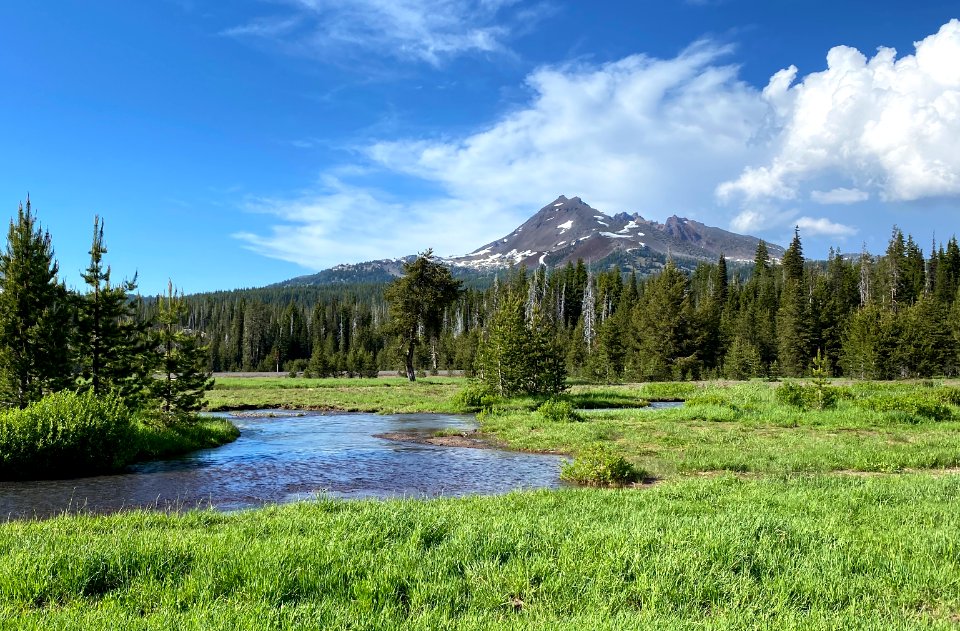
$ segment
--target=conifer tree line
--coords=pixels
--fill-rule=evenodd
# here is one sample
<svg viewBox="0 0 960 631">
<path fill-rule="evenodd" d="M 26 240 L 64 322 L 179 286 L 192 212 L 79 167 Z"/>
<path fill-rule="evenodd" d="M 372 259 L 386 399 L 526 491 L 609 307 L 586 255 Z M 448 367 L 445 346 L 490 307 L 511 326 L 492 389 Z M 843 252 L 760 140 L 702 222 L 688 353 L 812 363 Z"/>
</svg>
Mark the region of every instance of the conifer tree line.
<svg viewBox="0 0 960 631">
<path fill-rule="evenodd" d="M 137 287 L 137 277 L 117 281 L 105 261 L 104 224 L 95 216 L 89 266 L 82 273 L 84 285 L 80 291 L 68 290 L 60 278 L 50 232 L 44 231 L 28 200 L 10 223 L 5 251 L 0 252 L 0 401 L 4 406 L 22 409 L 49 394 L 63 391 L 90 392 L 97 397 L 115 392 L 129 408 L 158 413 L 158 417 L 170 422 L 181 420 L 200 407 L 201 394 L 212 385 L 208 372 L 209 354 L 200 332 L 188 331 L 180 324 L 186 315 L 186 302 L 169 284 L 168 291 L 148 308 L 143 300 L 133 294 Z"/>
<path fill-rule="evenodd" d="M 414 362 L 419 370 L 490 373 L 491 343 L 510 335 L 535 336 L 563 356 L 567 373 L 594 381 L 653 380 L 809 375 L 819 351 L 832 375 L 880 379 L 954 375 L 960 372 L 960 249 L 955 238 L 933 245 L 927 255 L 911 236 L 894 227 L 886 251 L 876 257 L 864 252 L 849 257 L 832 250 L 826 262 L 806 260 L 798 230 L 781 261 L 772 260 L 764 242 L 760 242 L 752 265 L 733 267 L 721 256 L 716 263 L 701 263 L 689 274 L 669 260 L 659 272 L 643 278 L 617 269 L 593 269 L 583 261 L 550 270 L 513 269 L 500 274 L 488 288 L 467 288 L 446 308 L 436 326 L 418 328 Z M 375 375 L 378 370 L 402 372 L 407 350 L 393 324 L 384 286 L 360 285 L 322 288 L 282 287 L 189 296 L 183 326 L 204 331 L 211 347 L 210 369 L 218 371 L 251 370 L 302 371 L 315 376 Z"/>
</svg>

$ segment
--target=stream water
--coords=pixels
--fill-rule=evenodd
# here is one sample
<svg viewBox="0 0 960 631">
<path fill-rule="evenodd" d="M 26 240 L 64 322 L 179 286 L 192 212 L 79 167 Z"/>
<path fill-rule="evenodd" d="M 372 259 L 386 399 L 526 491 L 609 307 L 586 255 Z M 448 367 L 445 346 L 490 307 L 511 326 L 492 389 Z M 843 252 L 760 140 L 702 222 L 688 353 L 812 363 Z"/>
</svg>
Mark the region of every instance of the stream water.
<svg viewBox="0 0 960 631">
<path fill-rule="evenodd" d="M 267 411 L 263 414 L 240 413 L 228 416 L 242 431 L 236 442 L 214 449 L 198 451 L 181 458 L 135 465 L 126 473 L 66 480 L 0 482 L 0 520 L 51 516 L 65 511 L 103 513 L 142 507 L 166 510 L 211 506 L 226 511 L 309 498 L 319 494 L 348 498 L 375 497 L 424 497 L 503 493 L 514 489 L 558 486 L 562 457 L 484 449 L 438 446 L 394 441 L 373 437 L 386 432 L 412 432 L 426 434 L 445 428 L 468 430 L 477 427 L 473 417 L 429 414 L 385 415 L 279 411 Z"/>
</svg>

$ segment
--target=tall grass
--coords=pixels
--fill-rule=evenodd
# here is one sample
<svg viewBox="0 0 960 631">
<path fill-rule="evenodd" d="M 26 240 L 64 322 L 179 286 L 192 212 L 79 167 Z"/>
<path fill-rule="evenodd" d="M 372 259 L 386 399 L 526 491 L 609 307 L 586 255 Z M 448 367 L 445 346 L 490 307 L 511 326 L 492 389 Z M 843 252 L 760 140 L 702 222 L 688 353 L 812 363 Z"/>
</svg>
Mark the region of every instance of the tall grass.
<svg viewBox="0 0 960 631">
<path fill-rule="evenodd" d="M 47 396 L 23 409 L 10 409 L 0 413 L 0 479 L 67 477 L 84 474 L 115 470 L 126 465 L 136 453 L 131 413 L 117 395 L 98 397 L 91 392 L 80 394 L 65 391 Z"/>
<path fill-rule="evenodd" d="M 168 457 L 233 441 L 239 434 L 238 429 L 225 419 L 204 418 L 172 424 L 158 422 L 146 416 L 132 413 L 115 393 L 99 397 L 90 392 L 80 394 L 65 391 L 47 396 L 23 410 L 11 409 L 0 413 L 0 479 L 22 479 L 65 478 L 117 471 L 136 461 Z"/>
<path fill-rule="evenodd" d="M 959 478 L 915 475 L 879 478 L 821 477 L 751 480 L 729 477 L 681 480 L 642 491 L 573 490 L 520 493 L 497 497 L 425 501 L 353 502 L 324 500 L 236 514 L 194 512 L 184 515 L 134 513 L 105 517 L 70 517 L 0 526 L 0 627 L 11 629 L 518 629 L 952 629 L 960 616 Z"/>
</svg>

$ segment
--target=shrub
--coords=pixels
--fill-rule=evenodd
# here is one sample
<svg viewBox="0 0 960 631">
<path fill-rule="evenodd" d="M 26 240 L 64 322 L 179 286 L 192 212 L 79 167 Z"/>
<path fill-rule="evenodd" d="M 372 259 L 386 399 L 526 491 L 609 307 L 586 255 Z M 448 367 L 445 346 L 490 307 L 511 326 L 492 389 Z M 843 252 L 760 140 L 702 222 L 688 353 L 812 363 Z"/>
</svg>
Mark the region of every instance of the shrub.
<svg viewBox="0 0 960 631">
<path fill-rule="evenodd" d="M 547 421 L 552 422 L 574 422 L 583 420 L 582 416 L 576 413 L 570 401 L 561 399 L 551 398 L 540 405 L 537 410 L 540 415 Z"/>
<path fill-rule="evenodd" d="M 785 405 L 789 405 L 800 408 L 804 408 L 804 398 L 803 387 L 795 382 L 785 382 L 776 388 L 775 396 L 778 402 Z"/>
<path fill-rule="evenodd" d="M 823 410 L 835 407 L 839 397 L 837 388 L 831 387 L 825 383 L 819 382 L 804 386 L 794 382 L 785 382 L 776 389 L 775 396 L 778 402 L 785 405 L 790 405 L 805 410 Z"/>
<path fill-rule="evenodd" d="M 484 383 L 476 381 L 471 381 L 468 385 L 458 392 L 454 400 L 457 405 L 462 408 L 468 410 L 480 410 L 489 408 L 498 402 L 499 398 L 494 395 Z"/>
<path fill-rule="evenodd" d="M 80 394 L 65 391 L 47 396 L 24 409 L 13 409 L 0 413 L 0 478 L 13 479 L 68 477 L 116 470 L 126 465 L 134 457 L 136 450 L 130 412 L 118 395 L 112 394 L 99 398 L 91 392 Z"/>
<path fill-rule="evenodd" d="M 944 386 L 935 390 L 935 397 L 941 402 L 947 404 L 960 406 L 960 388 L 952 387 L 948 387 Z"/>
<path fill-rule="evenodd" d="M 636 468 L 620 455 L 616 455 L 607 447 L 603 445 L 598 445 L 581 452 L 572 462 L 564 465 L 561 472 L 562 479 L 580 484 L 591 486 L 618 486 L 638 481 L 646 476 L 646 472 Z"/>
<path fill-rule="evenodd" d="M 926 397 L 916 393 L 912 393 L 895 396 L 875 396 L 860 400 L 858 404 L 864 408 L 886 413 L 894 413 L 902 420 L 910 422 L 918 422 L 924 419 L 939 421 L 949 420 L 953 418 L 953 413 L 948 406 L 938 400 L 930 400 Z"/>
</svg>

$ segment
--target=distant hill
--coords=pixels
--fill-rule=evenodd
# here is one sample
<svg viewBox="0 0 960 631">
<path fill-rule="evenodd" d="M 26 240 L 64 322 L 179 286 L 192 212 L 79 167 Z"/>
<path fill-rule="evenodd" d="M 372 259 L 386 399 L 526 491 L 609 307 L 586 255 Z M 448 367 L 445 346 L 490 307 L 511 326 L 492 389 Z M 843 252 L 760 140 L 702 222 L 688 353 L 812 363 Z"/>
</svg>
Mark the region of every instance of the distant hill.
<svg viewBox="0 0 960 631">
<path fill-rule="evenodd" d="M 672 215 L 663 224 L 645 219 L 638 214 L 621 213 L 611 216 L 591 207 L 578 197 L 568 198 L 562 195 L 542 208 L 511 233 L 468 254 L 445 259 L 457 277 L 480 283 L 500 270 L 513 266 L 535 267 L 542 264 L 554 267 L 582 259 L 598 269 L 618 267 L 626 271 L 634 269 L 643 274 L 659 270 L 670 256 L 682 267 L 691 268 L 701 261 L 716 261 L 722 253 L 731 263 L 752 261 L 759 241 L 757 237 L 742 235 Z M 403 263 L 413 259 L 412 255 L 398 259 L 387 259 L 350 265 L 344 264 L 313 274 L 298 277 L 276 284 L 280 286 L 381 283 L 388 282 L 403 273 Z M 785 249 L 775 244 L 767 244 L 773 259 L 781 258 Z"/>
</svg>

